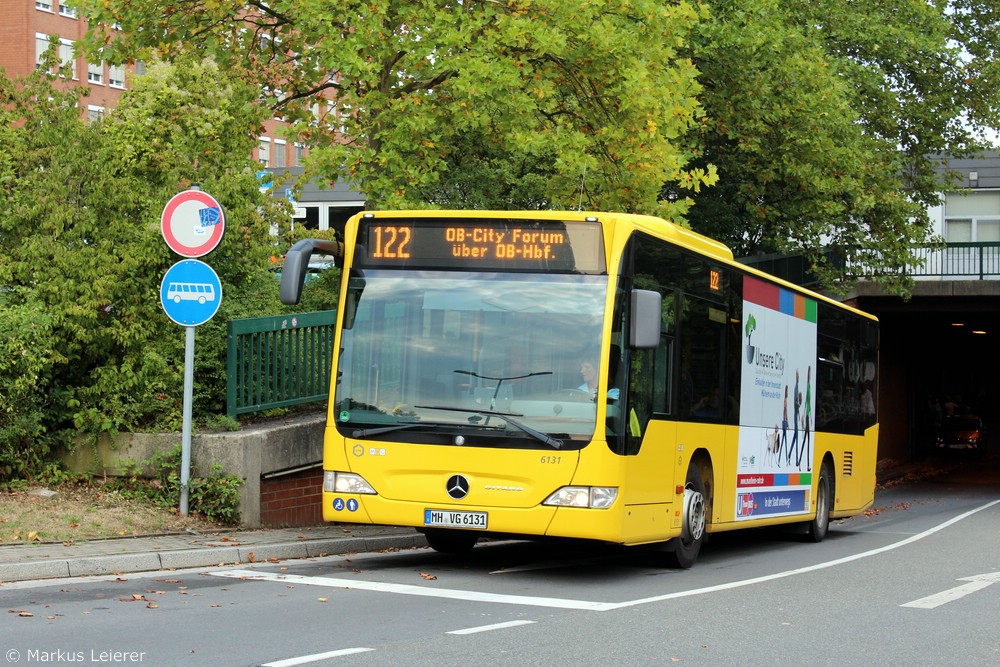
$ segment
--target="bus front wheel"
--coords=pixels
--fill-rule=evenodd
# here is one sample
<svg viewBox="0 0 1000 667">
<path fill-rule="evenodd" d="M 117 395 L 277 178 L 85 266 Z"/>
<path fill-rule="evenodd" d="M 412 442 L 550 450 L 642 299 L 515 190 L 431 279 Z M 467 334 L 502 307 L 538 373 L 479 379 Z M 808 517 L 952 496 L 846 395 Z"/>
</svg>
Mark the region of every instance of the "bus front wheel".
<svg viewBox="0 0 1000 667">
<path fill-rule="evenodd" d="M 428 529 L 423 531 L 429 546 L 437 552 L 451 554 L 464 554 L 470 552 L 478 540 L 479 535 L 474 532 L 462 530 Z"/>
<path fill-rule="evenodd" d="M 692 461 L 689 465 L 685 484 L 682 514 L 682 534 L 667 544 L 667 554 L 670 564 L 676 567 L 686 569 L 691 568 L 699 554 L 705 535 L 707 504 L 704 481 L 697 465 Z"/>
</svg>

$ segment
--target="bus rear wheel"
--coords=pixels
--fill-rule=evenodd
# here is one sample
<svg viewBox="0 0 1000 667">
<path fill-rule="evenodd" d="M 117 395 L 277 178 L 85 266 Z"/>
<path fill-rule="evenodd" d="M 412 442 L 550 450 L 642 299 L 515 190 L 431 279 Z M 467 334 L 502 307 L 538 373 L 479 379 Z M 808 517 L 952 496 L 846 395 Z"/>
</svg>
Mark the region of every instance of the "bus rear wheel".
<svg viewBox="0 0 1000 667">
<path fill-rule="evenodd" d="M 822 541 L 828 532 L 832 493 L 832 472 L 829 463 L 825 462 L 821 468 L 816 490 L 816 515 L 807 525 L 806 540 L 817 543 Z"/>
<path fill-rule="evenodd" d="M 691 461 L 688 470 L 685 484 L 682 514 L 682 534 L 667 544 L 667 552 L 668 561 L 672 566 L 684 569 L 692 567 L 700 552 L 705 536 L 705 530 L 707 519 L 707 504 L 704 481 L 697 465 Z"/>
<path fill-rule="evenodd" d="M 437 552 L 449 554 L 465 554 L 472 550 L 479 538 L 478 533 L 462 530 L 428 529 L 423 531 L 429 546 Z"/>
</svg>

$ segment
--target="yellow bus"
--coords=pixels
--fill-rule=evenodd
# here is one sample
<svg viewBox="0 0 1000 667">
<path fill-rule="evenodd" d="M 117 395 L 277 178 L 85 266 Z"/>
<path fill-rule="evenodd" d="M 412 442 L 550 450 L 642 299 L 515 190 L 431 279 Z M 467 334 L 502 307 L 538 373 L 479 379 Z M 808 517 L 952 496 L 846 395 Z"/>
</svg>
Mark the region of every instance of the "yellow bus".
<svg viewBox="0 0 1000 667">
<path fill-rule="evenodd" d="M 708 533 L 795 523 L 815 542 L 825 537 L 831 519 L 859 514 L 873 503 L 878 428 L 875 411 L 879 325 L 874 317 L 739 263 L 723 244 L 655 217 L 609 213 L 536 211 L 378 211 L 361 213 L 347 221 L 343 243 L 310 239 L 297 243 L 286 255 L 281 287 L 282 302 L 297 303 L 312 251 L 333 254 L 343 273 L 324 451 L 323 517 L 326 521 L 411 526 L 424 533 L 432 549 L 464 553 L 486 536 L 583 538 L 625 545 L 659 544 L 675 566 L 691 567 Z"/>
</svg>

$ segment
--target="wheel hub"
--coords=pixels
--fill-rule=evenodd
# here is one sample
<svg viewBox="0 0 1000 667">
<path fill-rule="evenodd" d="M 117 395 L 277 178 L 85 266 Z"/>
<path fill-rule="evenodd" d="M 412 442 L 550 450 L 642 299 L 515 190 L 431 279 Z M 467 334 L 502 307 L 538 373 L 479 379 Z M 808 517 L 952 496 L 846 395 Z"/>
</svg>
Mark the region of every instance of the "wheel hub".
<svg viewBox="0 0 1000 667">
<path fill-rule="evenodd" d="M 689 485 L 684 490 L 684 503 L 682 519 L 682 534 L 685 539 L 691 541 L 699 540 L 704 532 L 706 519 L 705 514 L 705 500 L 703 494 L 699 492 Z"/>
</svg>

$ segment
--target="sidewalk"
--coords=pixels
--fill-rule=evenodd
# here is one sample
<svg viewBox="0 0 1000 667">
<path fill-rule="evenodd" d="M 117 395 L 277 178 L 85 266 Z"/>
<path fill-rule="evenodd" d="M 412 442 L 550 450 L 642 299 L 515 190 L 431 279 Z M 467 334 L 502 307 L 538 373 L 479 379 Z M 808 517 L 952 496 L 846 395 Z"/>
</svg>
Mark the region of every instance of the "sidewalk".
<svg viewBox="0 0 1000 667">
<path fill-rule="evenodd" d="M 0 587 L 5 582 L 163 570 L 260 562 L 426 546 L 426 539 L 413 528 L 351 524 L 326 524 L 307 528 L 261 529 L 211 533 L 129 537 L 87 541 L 78 544 L 38 543 L 0 545 Z M 880 463 L 877 475 L 880 487 L 918 478 L 941 469 L 941 464 L 902 464 L 889 461 Z"/>
<path fill-rule="evenodd" d="M 77 544 L 46 543 L 0 545 L 0 583 L 28 580 L 125 573 L 260 562 L 426 546 L 426 539 L 412 528 L 343 524 L 330 524 L 305 528 L 242 530 L 205 534 L 193 533 L 119 538 L 88 541 Z"/>
</svg>

